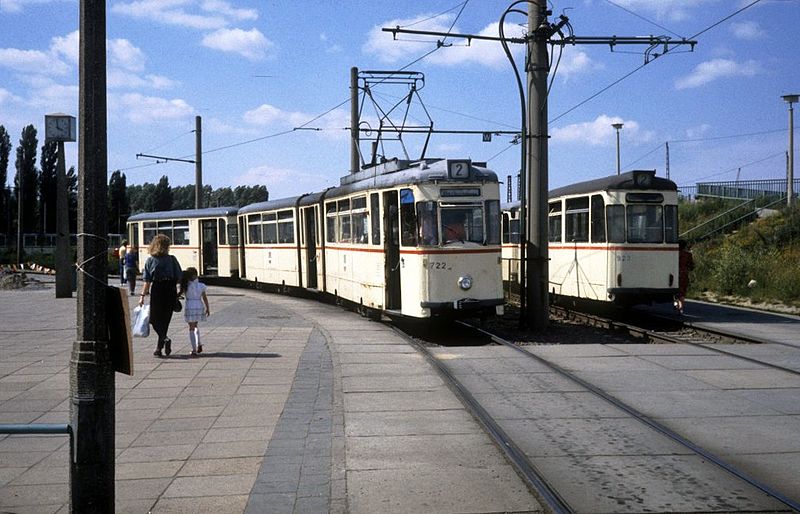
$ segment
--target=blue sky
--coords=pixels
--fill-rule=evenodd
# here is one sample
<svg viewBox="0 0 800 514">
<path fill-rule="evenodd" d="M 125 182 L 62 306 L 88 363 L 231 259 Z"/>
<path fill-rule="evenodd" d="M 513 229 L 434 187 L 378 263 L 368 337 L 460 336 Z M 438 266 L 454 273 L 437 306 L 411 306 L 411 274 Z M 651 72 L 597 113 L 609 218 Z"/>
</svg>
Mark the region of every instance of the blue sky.
<svg viewBox="0 0 800 514">
<path fill-rule="evenodd" d="M 203 117 L 204 183 L 217 187 L 264 183 L 274 199 L 334 186 L 349 167 L 349 73 L 352 65 L 364 70 L 399 70 L 435 48 L 437 38 L 405 35 L 395 40 L 380 27 L 407 26 L 412 29 L 495 34 L 501 14 L 512 2 L 491 0 L 315 0 L 108 0 L 107 5 L 108 73 L 108 171 L 123 170 L 130 184 L 155 182 L 165 174 L 175 186 L 194 182 L 194 165 L 176 162 L 157 164 L 136 158 L 137 153 L 193 158 L 195 115 Z M 665 142 L 670 141 L 670 177 L 682 186 L 701 181 L 784 177 L 788 134 L 788 110 L 780 95 L 800 92 L 800 0 L 763 0 L 719 25 L 713 26 L 753 0 L 575 0 L 550 3 L 555 15 L 566 13 L 576 36 L 628 36 L 667 35 L 676 39 L 701 33 L 693 53 L 677 49 L 653 61 L 594 98 L 590 97 L 644 64 L 643 47 L 566 46 L 554 78 L 549 100 L 550 187 L 615 173 L 615 121 L 625 124 L 620 134 L 622 169 L 653 169 L 665 176 Z M 54 112 L 78 113 L 78 2 L 74 0 L 0 0 L 0 122 L 11 134 L 15 148 L 24 125 L 35 124 L 43 141 L 43 115 Z M 437 129 L 494 131 L 519 129 L 519 100 L 512 70 L 498 43 L 447 39 L 448 44 L 407 68 L 426 74 L 421 97 Z M 433 135 L 427 156 L 483 160 L 502 177 L 518 172 L 520 153 L 509 136 L 496 136 L 488 144 L 478 135 Z M 381 85 L 375 92 L 385 109 L 406 91 Z M 520 35 L 524 29 L 523 16 L 509 15 L 506 35 Z M 408 155 L 417 157 L 423 141 L 418 137 L 407 140 Z M 67 143 L 67 166 L 77 165 L 77 143 Z M 397 144 L 387 146 L 387 157 L 402 156 Z M 416 104 L 411 119 L 425 121 Z M 522 47 L 515 44 L 515 56 L 521 61 Z M 291 131 L 300 126 L 321 130 Z M 15 173 L 11 157 L 9 183 Z"/>
</svg>

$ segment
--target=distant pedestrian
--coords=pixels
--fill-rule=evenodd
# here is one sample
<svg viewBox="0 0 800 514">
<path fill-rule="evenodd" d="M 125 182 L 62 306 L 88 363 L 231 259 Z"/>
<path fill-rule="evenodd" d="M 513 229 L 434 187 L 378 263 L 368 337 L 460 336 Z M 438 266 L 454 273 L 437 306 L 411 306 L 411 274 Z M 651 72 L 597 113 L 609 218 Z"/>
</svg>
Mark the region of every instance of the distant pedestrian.
<svg viewBox="0 0 800 514">
<path fill-rule="evenodd" d="M 171 354 L 171 339 L 167 337 L 169 327 L 177 299 L 177 293 L 176 286 L 182 275 L 182 271 L 176 258 L 169 254 L 170 238 L 163 234 L 159 234 L 154 237 L 149 246 L 148 251 L 150 255 L 143 266 L 143 278 L 144 284 L 139 303 L 141 307 L 144 303 L 144 299 L 147 294 L 151 293 L 150 310 L 150 322 L 158 336 L 157 346 L 153 354 L 158 357 L 162 357 L 162 348 L 167 357 Z"/>
<path fill-rule="evenodd" d="M 694 262 L 692 252 L 688 249 L 686 240 L 679 240 L 679 292 L 675 303 L 675 307 L 682 315 L 684 311 L 685 296 L 686 296 L 689 284 L 689 272 L 694 269 Z"/>
<path fill-rule="evenodd" d="M 121 245 L 118 249 L 119 266 L 120 274 L 120 283 L 124 285 L 126 281 L 125 272 L 125 257 L 127 253 L 127 249 L 128 241 L 123 238 Z"/>
<path fill-rule="evenodd" d="M 137 246 L 133 246 L 126 251 L 124 262 L 125 278 L 127 281 L 131 297 L 135 295 L 135 290 L 139 265 L 139 254 Z"/>
<path fill-rule="evenodd" d="M 207 295 L 207 286 L 199 281 L 197 268 L 189 267 L 184 272 L 181 281 L 180 294 L 185 295 L 185 299 L 184 318 L 188 325 L 189 335 L 189 339 L 191 346 L 191 356 L 196 357 L 203 351 L 198 323 L 200 321 L 205 321 L 210 314 L 210 310 Z"/>
</svg>

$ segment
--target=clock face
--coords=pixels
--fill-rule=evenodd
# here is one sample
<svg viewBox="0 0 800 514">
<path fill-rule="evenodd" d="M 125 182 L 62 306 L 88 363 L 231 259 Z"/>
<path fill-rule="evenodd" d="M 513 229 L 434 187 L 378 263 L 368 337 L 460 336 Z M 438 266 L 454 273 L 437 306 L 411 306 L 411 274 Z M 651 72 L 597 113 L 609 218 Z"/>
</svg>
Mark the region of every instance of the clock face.
<svg viewBox="0 0 800 514">
<path fill-rule="evenodd" d="M 51 140 L 70 141 L 74 141 L 73 130 L 72 124 L 73 120 L 68 116 L 46 116 L 45 133 L 45 138 Z"/>
</svg>

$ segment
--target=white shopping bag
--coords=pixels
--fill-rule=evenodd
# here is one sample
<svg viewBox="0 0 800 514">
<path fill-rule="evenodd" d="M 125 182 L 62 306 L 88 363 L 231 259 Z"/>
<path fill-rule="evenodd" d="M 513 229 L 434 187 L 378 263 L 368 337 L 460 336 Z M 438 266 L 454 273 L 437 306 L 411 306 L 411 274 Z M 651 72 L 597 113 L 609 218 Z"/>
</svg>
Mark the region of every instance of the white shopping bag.
<svg viewBox="0 0 800 514">
<path fill-rule="evenodd" d="M 144 305 L 142 306 L 137 306 L 133 311 L 132 334 L 135 337 L 149 337 L 149 321 L 150 305 Z"/>
</svg>

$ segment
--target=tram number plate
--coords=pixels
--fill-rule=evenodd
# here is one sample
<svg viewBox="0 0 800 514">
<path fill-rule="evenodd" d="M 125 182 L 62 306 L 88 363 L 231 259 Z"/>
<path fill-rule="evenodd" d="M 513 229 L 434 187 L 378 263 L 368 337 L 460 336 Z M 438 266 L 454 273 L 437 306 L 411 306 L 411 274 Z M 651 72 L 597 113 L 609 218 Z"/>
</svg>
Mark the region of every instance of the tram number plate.
<svg viewBox="0 0 800 514">
<path fill-rule="evenodd" d="M 627 254 L 623 254 L 625 255 L 616 255 L 614 259 L 618 262 L 627 262 L 631 261 L 631 255 Z"/>
<path fill-rule="evenodd" d="M 451 270 L 452 268 L 450 264 L 446 262 L 445 262 L 432 261 L 428 263 L 428 269 L 433 270 Z"/>
</svg>

